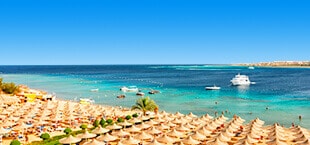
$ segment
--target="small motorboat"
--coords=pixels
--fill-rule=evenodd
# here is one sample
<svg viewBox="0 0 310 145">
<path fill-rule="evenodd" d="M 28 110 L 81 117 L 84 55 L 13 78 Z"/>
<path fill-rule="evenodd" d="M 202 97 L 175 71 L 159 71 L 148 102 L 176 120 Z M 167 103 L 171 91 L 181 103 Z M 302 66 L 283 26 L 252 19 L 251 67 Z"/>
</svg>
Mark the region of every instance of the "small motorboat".
<svg viewBox="0 0 310 145">
<path fill-rule="evenodd" d="M 131 86 L 127 87 L 125 86 L 119 89 L 124 92 L 137 92 L 140 90 L 135 86 Z"/>
<path fill-rule="evenodd" d="M 121 94 L 123 95 L 118 95 L 117 98 L 125 98 L 125 95 Z"/>
<path fill-rule="evenodd" d="M 248 69 L 255 69 L 255 67 L 253 66 L 249 66 Z"/>
<path fill-rule="evenodd" d="M 98 92 L 99 90 L 97 87 L 96 89 L 92 89 L 89 91 L 94 92 Z"/>
<path fill-rule="evenodd" d="M 147 93 L 152 94 L 156 94 L 161 92 L 157 90 L 156 90 L 152 90 Z"/>
<path fill-rule="evenodd" d="M 143 96 L 146 95 L 142 92 L 137 92 L 136 95 L 139 96 Z"/>
<path fill-rule="evenodd" d="M 210 87 L 205 87 L 206 90 L 220 90 L 222 88 L 215 85 Z"/>
</svg>

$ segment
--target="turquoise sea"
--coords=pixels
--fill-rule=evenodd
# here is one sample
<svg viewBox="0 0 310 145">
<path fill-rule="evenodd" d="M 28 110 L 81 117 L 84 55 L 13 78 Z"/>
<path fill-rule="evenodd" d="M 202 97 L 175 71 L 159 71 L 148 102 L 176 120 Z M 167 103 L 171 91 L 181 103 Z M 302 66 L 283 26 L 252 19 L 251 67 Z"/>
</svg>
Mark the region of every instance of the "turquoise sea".
<svg viewBox="0 0 310 145">
<path fill-rule="evenodd" d="M 133 93 L 124 93 L 119 90 L 122 86 L 136 86 L 157 102 L 161 110 L 173 113 L 178 111 L 185 114 L 192 112 L 198 115 L 202 115 L 207 113 L 213 116 L 216 111 L 220 115 L 223 111 L 225 116 L 232 117 L 235 113 L 248 121 L 258 117 L 270 124 L 277 122 L 285 126 L 289 127 L 293 122 L 309 129 L 310 125 L 310 69 L 304 68 L 259 68 L 257 66 L 254 70 L 243 67 L 224 65 L 80 65 L 66 66 L 0 66 L 0 75 L 4 80 L 4 82 L 14 82 L 18 84 L 24 84 L 34 88 L 41 89 L 52 93 L 56 93 L 58 98 L 70 100 L 76 100 L 80 98 L 92 98 L 99 104 L 129 107 L 134 104 L 136 99 L 140 97 Z M 230 80 L 238 73 L 248 75 L 256 84 L 245 87 L 236 87 L 230 85 Z M 215 85 L 222 87 L 220 91 L 206 91 L 204 87 Z M 152 89 L 159 90 L 161 94 L 149 95 L 148 93 Z M 125 94 L 126 99 L 117 99 L 116 95 Z M 89 90 L 98 88 L 99 92 L 92 92 Z M 302 116 L 302 120 L 297 119 L 300 114 Z"/>
</svg>

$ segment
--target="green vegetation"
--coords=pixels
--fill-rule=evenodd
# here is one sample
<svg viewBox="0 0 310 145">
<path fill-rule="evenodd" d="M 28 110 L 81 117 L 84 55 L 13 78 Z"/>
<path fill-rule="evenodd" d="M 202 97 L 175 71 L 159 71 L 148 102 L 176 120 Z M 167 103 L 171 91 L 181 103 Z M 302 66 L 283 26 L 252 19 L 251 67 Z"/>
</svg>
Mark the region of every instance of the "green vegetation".
<svg viewBox="0 0 310 145">
<path fill-rule="evenodd" d="M 130 120 L 132 118 L 131 115 L 127 115 L 125 118 L 126 120 Z"/>
<path fill-rule="evenodd" d="M 138 116 L 138 114 L 136 113 L 132 115 L 132 117 L 137 118 Z"/>
<path fill-rule="evenodd" d="M 16 86 L 13 82 L 7 83 L 3 82 L 3 78 L 0 78 L 0 92 L 2 91 L 7 94 L 12 94 L 18 92 L 19 88 L 18 90 L 18 86 Z"/>
<path fill-rule="evenodd" d="M 21 144 L 20 141 L 16 140 L 12 140 L 10 144 L 11 145 L 20 145 Z"/>
<path fill-rule="evenodd" d="M 45 141 L 37 141 L 29 143 L 28 145 L 61 145 L 63 144 L 59 143 L 59 139 L 61 139 L 65 137 L 68 137 L 68 133 L 67 135 L 62 135 L 53 137 Z M 83 133 L 83 131 L 79 131 L 71 132 L 73 131 L 69 128 L 67 128 L 71 130 L 70 134 L 74 136 L 77 134 Z"/>
<path fill-rule="evenodd" d="M 102 118 L 99 123 L 103 128 L 106 122 L 105 119 Z"/>
<path fill-rule="evenodd" d="M 117 119 L 118 124 L 119 123 L 124 122 L 124 118 L 121 118 L 121 117 Z"/>
<path fill-rule="evenodd" d="M 106 122 L 110 125 L 112 125 L 113 124 L 113 120 L 111 119 L 107 119 Z"/>
<path fill-rule="evenodd" d="M 66 128 L 64 131 L 65 134 L 68 135 L 72 132 L 72 129 L 70 128 Z"/>
<path fill-rule="evenodd" d="M 156 104 L 154 100 L 153 100 L 148 97 L 142 97 L 144 98 L 139 98 L 136 102 L 136 104 L 132 106 L 132 110 L 137 109 L 142 111 L 145 116 L 146 114 L 146 112 L 149 111 L 154 111 L 158 109 L 158 105 Z"/>
<path fill-rule="evenodd" d="M 40 134 L 42 135 L 39 137 L 45 141 L 48 141 L 46 140 L 50 139 L 50 135 L 47 133 L 42 133 L 44 134 Z"/>
<path fill-rule="evenodd" d="M 87 128 L 88 127 L 87 124 L 84 124 L 80 125 L 80 127 L 85 133 L 85 131 Z"/>
<path fill-rule="evenodd" d="M 100 121 L 99 120 L 95 120 L 93 123 L 93 125 L 95 128 L 99 126 L 100 124 L 99 125 Z"/>
</svg>

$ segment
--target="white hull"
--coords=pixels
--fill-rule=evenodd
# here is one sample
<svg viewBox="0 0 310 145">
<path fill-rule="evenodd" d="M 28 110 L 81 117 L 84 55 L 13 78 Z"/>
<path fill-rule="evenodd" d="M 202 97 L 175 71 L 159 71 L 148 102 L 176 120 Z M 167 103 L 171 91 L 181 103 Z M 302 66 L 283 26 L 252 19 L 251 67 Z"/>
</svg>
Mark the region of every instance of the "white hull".
<svg viewBox="0 0 310 145">
<path fill-rule="evenodd" d="M 139 89 L 134 87 L 134 88 L 121 87 L 123 88 L 119 89 L 124 92 L 138 92 L 139 90 Z"/>
<path fill-rule="evenodd" d="M 98 89 L 92 89 L 89 91 L 94 92 L 98 92 L 100 90 Z"/>
<path fill-rule="evenodd" d="M 234 75 L 236 76 L 229 82 L 233 83 L 231 84 L 235 86 L 246 85 L 250 85 L 251 83 L 251 81 L 250 81 L 248 76 L 244 75 L 236 74 L 238 75 Z"/>
<path fill-rule="evenodd" d="M 252 83 L 250 82 L 242 82 L 236 81 L 238 82 L 232 81 L 231 80 L 232 85 L 238 86 L 241 85 L 250 85 Z"/>
<path fill-rule="evenodd" d="M 215 86 L 211 87 L 205 87 L 206 90 L 220 90 L 222 88 Z"/>
</svg>

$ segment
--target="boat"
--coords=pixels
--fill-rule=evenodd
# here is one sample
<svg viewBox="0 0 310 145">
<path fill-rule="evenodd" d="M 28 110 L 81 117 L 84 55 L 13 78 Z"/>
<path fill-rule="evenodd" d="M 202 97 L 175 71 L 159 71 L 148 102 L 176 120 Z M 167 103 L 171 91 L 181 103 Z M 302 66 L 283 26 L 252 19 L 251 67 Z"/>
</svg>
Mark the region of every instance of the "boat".
<svg viewBox="0 0 310 145">
<path fill-rule="evenodd" d="M 136 95 L 139 96 L 143 96 L 146 95 L 142 92 L 137 92 Z"/>
<path fill-rule="evenodd" d="M 125 86 L 119 89 L 124 92 L 137 92 L 140 90 L 135 86 L 131 86 L 127 87 Z"/>
<path fill-rule="evenodd" d="M 206 90 L 220 90 L 222 88 L 215 85 L 210 87 L 205 87 Z"/>
<path fill-rule="evenodd" d="M 97 87 L 96 89 L 92 89 L 89 91 L 94 92 L 98 92 L 99 90 Z"/>
<path fill-rule="evenodd" d="M 255 69 L 255 67 L 253 66 L 249 66 L 248 69 Z"/>
<path fill-rule="evenodd" d="M 125 98 L 125 95 L 121 94 L 123 95 L 118 95 L 117 98 Z"/>
<path fill-rule="evenodd" d="M 251 84 L 251 81 L 250 81 L 248 76 L 244 75 L 240 75 L 240 73 L 239 73 L 236 75 L 235 76 L 230 82 L 233 83 L 231 84 L 236 86 L 243 85 L 250 85 Z M 252 83 L 253 85 L 254 83 L 255 82 Z"/>
<path fill-rule="evenodd" d="M 161 92 L 156 90 L 152 90 L 147 93 L 152 94 L 156 94 Z"/>
<path fill-rule="evenodd" d="M 78 103 L 83 104 L 91 104 L 95 102 L 93 99 L 85 98 L 80 98 L 79 100 L 80 102 Z"/>
</svg>

